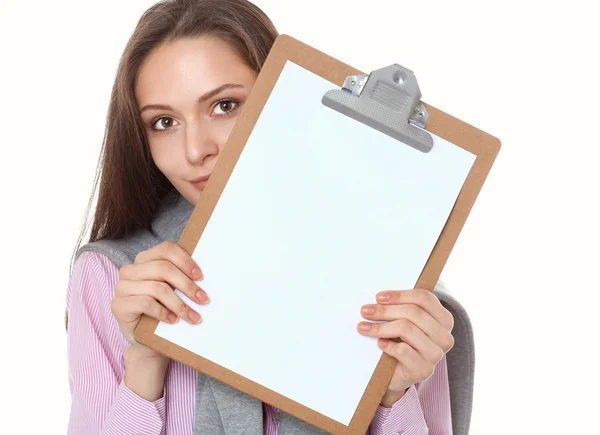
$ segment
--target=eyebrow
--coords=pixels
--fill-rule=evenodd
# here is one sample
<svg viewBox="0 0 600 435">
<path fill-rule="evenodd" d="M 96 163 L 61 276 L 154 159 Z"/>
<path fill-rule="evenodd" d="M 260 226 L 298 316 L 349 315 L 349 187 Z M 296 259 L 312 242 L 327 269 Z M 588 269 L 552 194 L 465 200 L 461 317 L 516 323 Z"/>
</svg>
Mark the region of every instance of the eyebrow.
<svg viewBox="0 0 600 435">
<path fill-rule="evenodd" d="M 231 83 L 227 83 L 212 90 L 207 92 L 198 98 L 197 103 L 201 104 L 222 92 L 227 89 L 237 88 L 241 88 L 244 86 L 240 84 Z M 168 110 L 173 111 L 172 107 L 168 105 L 158 104 L 151 104 L 143 107 L 140 111 L 141 113 L 147 110 Z"/>
</svg>

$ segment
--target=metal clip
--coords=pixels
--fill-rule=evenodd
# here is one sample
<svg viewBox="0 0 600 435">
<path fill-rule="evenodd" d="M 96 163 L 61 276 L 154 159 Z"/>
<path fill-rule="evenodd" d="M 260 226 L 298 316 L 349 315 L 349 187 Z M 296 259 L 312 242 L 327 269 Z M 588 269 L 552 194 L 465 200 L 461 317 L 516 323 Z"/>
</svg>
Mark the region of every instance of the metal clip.
<svg viewBox="0 0 600 435">
<path fill-rule="evenodd" d="M 423 129 L 427 123 L 428 113 L 420 100 L 421 94 L 415 75 L 412 71 L 397 64 L 393 64 L 368 74 L 347 77 L 341 89 L 336 89 L 326 92 L 322 99 L 322 104 L 350 117 L 423 152 L 429 152 L 433 146 L 433 137 Z"/>
</svg>

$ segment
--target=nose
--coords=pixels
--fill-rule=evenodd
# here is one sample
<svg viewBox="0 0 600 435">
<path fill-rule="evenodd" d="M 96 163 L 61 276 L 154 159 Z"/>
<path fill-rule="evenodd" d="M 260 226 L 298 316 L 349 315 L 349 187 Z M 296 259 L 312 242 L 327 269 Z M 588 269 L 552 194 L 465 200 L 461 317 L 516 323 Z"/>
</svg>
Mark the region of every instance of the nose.
<svg viewBox="0 0 600 435">
<path fill-rule="evenodd" d="M 187 127 L 185 150 L 186 158 L 191 164 L 200 165 L 213 157 L 218 156 L 219 150 L 218 135 L 210 125 L 199 123 L 195 123 Z"/>
</svg>

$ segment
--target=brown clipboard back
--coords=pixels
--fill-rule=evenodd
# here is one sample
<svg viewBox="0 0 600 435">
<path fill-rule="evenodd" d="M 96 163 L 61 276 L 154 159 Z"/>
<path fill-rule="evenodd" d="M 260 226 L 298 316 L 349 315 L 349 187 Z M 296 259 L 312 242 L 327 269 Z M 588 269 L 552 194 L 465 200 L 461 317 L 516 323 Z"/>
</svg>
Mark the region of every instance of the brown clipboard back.
<svg viewBox="0 0 600 435">
<path fill-rule="evenodd" d="M 242 112 L 233 129 L 201 197 L 194 209 L 178 243 L 191 255 L 199 240 L 252 131 L 285 65 L 288 60 L 340 86 L 348 76 L 363 73 L 287 35 L 280 35 L 273 46 Z M 185 349 L 154 334 L 159 321 L 144 315 L 135 332 L 136 340 L 173 359 L 276 407 L 334 435 L 364 434 L 367 429 L 386 390 L 395 366 L 395 359 L 383 354 L 357 408 L 349 426 L 344 425 Z M 416 285 L 419 288 L 433 289 L 500 149 L 500 140 L 441 111 L 424 103 L 429 115 L 426 130 L 472 153 L 477 156 L 443 230 Z"/>
</svg>

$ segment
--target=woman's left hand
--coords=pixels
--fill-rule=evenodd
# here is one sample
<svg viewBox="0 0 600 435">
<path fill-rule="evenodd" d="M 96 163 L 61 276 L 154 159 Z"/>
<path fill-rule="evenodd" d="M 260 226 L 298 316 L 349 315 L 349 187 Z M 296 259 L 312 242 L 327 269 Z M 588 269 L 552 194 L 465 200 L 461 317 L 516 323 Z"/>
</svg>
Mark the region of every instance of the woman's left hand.
<svg viewBox="0 0 600 435">
<path fill-rule="evenodd" d="M 454 323 L 453 315 L 444 308 L 437 297 L 430 291 L 423 289 L 388 291 L 380 292 L 377 296 L 377 304 L 363 306 L 361 312 L 363 318 L 374 321 L 385 321 L 381 323 L 360 322 L 357 329 L 361 334 L 379 338 L 378 345 L 383 351 L 398 361 L 384 400 L 388 397 L 392 398 L 390 405 L 400 398 L 411 385 L 425 380 L 433 374 L 436 365 L 453 346 L 454 340 L 451 334 Z M 389 339 L 400 339 L 399 343 Z"/>
</svg>

